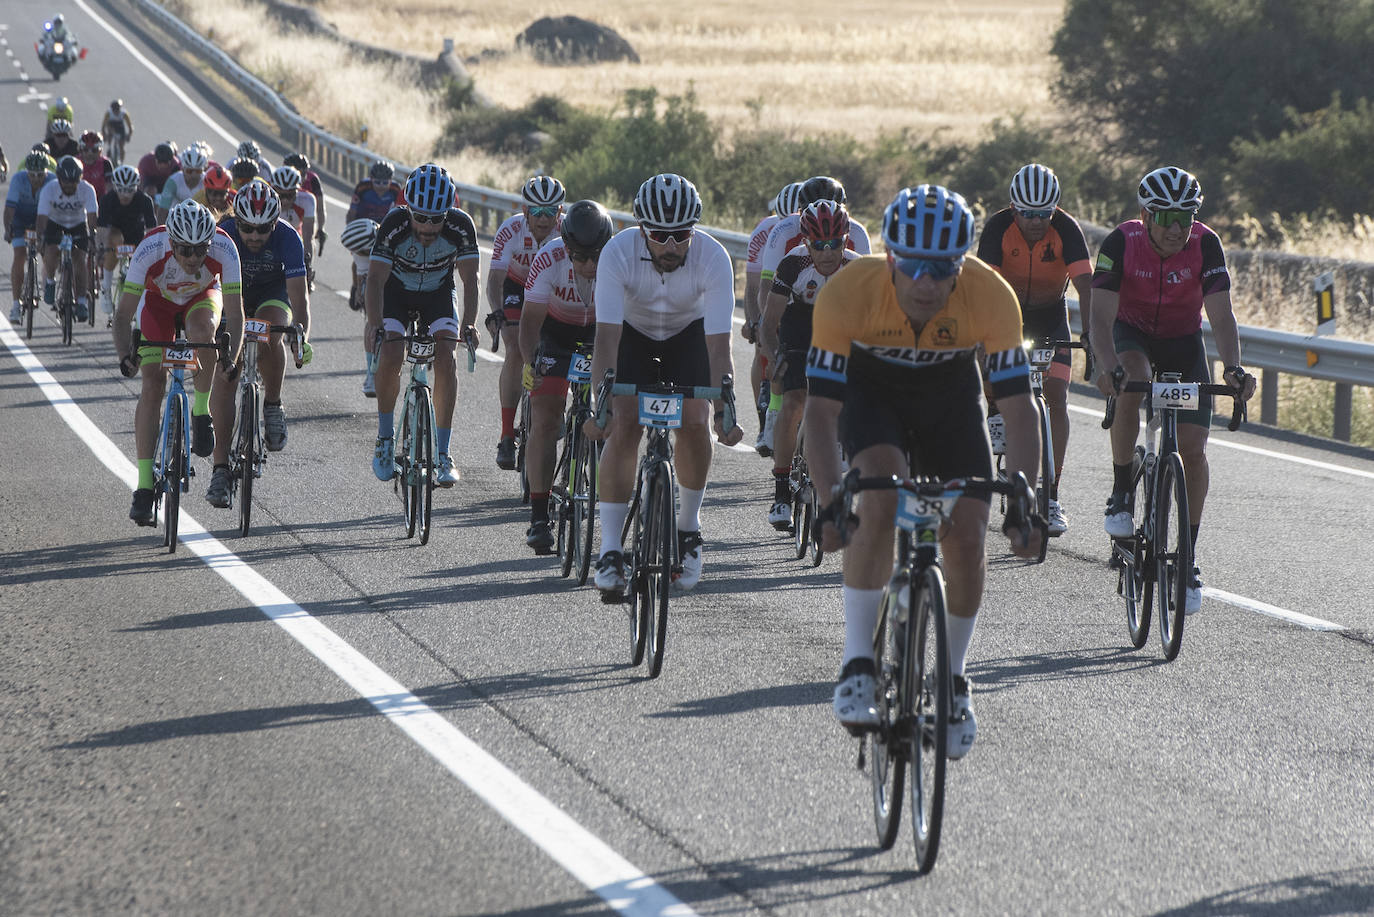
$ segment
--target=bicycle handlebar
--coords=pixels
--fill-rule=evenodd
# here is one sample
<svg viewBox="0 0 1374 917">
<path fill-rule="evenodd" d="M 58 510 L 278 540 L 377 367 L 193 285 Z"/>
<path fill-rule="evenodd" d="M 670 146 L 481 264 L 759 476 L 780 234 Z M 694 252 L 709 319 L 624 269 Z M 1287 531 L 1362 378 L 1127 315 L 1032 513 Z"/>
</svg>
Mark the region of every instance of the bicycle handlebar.
<svg viewBox="0 0 1374 917">
<path fill-rule="evenodd" d="M 215 342 L 194 342 L 181 338 L 170 341 L 158 341 L 143 339 L 139 329 L 134 329 L 132 341 L 134 354 L 143 346 L 168 348 L 169 347 L 203 349 L 215 349 L 220 362 L 229 364 L 231 338 L 227 330 L 217 331 Z"/>
<path fill-rule="evenodd" d="M 1248 418 L 1247 401 L 1241 397 L 1241 393 L 1229 385 L 1216 383 L 1183 383 L 1188 385 L 1196 384 L 1201 394 L 1229 396 L 1233 401 L 1233 409 L 1231 418 L 1227 425 L 1227 429 L 1232 432 L 1236 431 Z M 1150 393 L 1155 382 L 1131 381 L 1118 383 L 1117 388 L 1119 392 Z M 1113 423 L 1116 409 L 1116 397 L 1108 396 L 1101 429 L 1110 429 Z"/>
<path fill-rule="evenodd" d="M 722 428 L 727 432 L 735 427 L 737 418 L 734 396 L 732 374 L 723 374 L 720 387 L 694 386 L 681 386 L 665 383 L 650 383 L 644 384 L 614 383 L 615 371 L 607 368 L 602 382 L 598 388 L 595 418 L 597 426 L 604 429 L 611 415 L 611 396 L 634 396 L 638 394 L 674 395 L 679 394 L 689 398 L 708 400 L 720 399 L 723 403 Z"/>
</svg>

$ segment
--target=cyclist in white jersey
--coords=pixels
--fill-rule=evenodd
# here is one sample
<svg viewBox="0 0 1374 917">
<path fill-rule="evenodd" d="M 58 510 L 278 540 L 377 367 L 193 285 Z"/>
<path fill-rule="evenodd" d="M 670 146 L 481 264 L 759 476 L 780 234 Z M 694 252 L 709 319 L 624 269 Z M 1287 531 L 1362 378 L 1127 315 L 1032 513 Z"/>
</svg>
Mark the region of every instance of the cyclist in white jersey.
<svg viewBox="0 0 1374 917">
<path fill-rule="evenodd" d="M 37 200 L 37 217 L 35 227 L 44 246 L 45 300 L 52 304 L 58 258 L 58 245 L 62 236 L 71 236 L 73 241 L 75 309 L 73 318 L 77 321 L 85 321 L 88 315 L 86 258 L 95 229 L 98 204 L 93 186 L 82 179 L 83 171 L 81 163 L 75 157 L 65 156 L 57 163 L 56 181 L 50 181 L 41 188 Z"/>
<path fill-rule="evenodd" d="M 555 542 L 549 515 L 549 498 L 556 461 L 556 444 L 569 386 L 569 375 L 574 363 L 585 368 L 586 352 L 595 341 L 595 279 L 601 250 L 614 233 L 614 225 L 606 209 L 592 200 L 574 202 L 563 218 L 559 236 L 541 247 L 531 264 L 519 328 L 519 349 L 523 363 L 522 384 L 531 394 L 531 426 L 526 453 L 526 468 L 530 490 L 531 519 L 525 542 L 538 554 L 550 554 Z"/>
<path fill-rule="evenodd" d="M 307 290 L 313 293 L 315 276 L 312 241 L 315 237 L 317 204 L 314 194 L 301 186 L 302 178 L 300 171 L 293 166 L 283 165 L 270 173 L 270 183 L 280 199 L 282 219 L 297 230 L 303 241 L 307 274 Z"/>
<path fill-rule="evenodd" d="M 507 349 L 498 384 L 501 430 L 497 448 L 496 464 L 504 470 L 515 470 L 516 453 L 514 426 L 520 398 L 522 362 L 518 338 L 518 331 L 526 283 L 533 258 L 542 246 L 557 236 L 566 192 L 562 183 L 547 174 L 531 177 L 522 187 L 522 210 L 503 222 L 494 236 L 487 280 L 487 295 L 491 311 L 486 321 L 489 332 L 501 326 L 500 337 Z"/>
<path fill-rule="evenodd" d="M 763 446 L 766 433 L 766 411 L 764 379 L 768 357 L 758 345 L 757 331 L 761 317 L 759 288 L 762 265 L 761 259 L 770 231 L 783 216 L 797 211 L 803 182 L 791 182 L 780 190 L 773 203 L 773 212 L 760 221 L 750 235 L 745 268 L 746 281 L 744 299 L 745 322 L 741 329 L 741 335 L 755 346 L 751 370 L 751 388 L 755 404 L 758 408 L 759 432 L 755 446 L 756 450 Z"/>
<path fill-rule="evenodd" d="M 730 342 L 734 304 L 734 281 L 730 258 L 718 241 L 694 228 L 701 216 L 701 201 L 694 184 L 679 175 L 667 173 L 652 177 L 639 188 L 634 204 L 639 226 L 621 231 L 602 248 L 596 283 L 597 327 L 591 377 L 599 382 L 607 369 L 615 369 L 618 383 L 645 384 L 662 381 L 682 386 L 716 386 L 733 368 Z M 621 533 L 634 478 L 641 431 L 634 397 L 615 397 L 608 431 L 601 430 L 591 418 L 584 427 L 591 439 L 605 439 L 599 474 L 602 551 L 597 565 L 596 584 L 606 601 L 619 601 L 626 584 Z M 710 404 L 689 398 L 683 407 L 683 426 L 676 431 L 675 459 L 679 485 L 678 543 L 683 572 L 676 583 L 685 590 L 697 585 L 702 571 L 700 511 L 711 460 Z M 716 407 L 714 431 L 727 446 L 738 442 L 743 434 L 739 426 L 723 430 L 724 407 Z"/>
<path fill-rule="evenodd" d="M 156 199 L 157 209 L 157 216 L 159 223 L 165 222 L 166 216 L 171 207 L 180 201 L 194 198 L 201 189 L 205 172 L 209 164 L 209 158 L 201 147 L 193 145 L 184 150 L 180 158 L 181 169 L 169 177 Z"/>
</svg>

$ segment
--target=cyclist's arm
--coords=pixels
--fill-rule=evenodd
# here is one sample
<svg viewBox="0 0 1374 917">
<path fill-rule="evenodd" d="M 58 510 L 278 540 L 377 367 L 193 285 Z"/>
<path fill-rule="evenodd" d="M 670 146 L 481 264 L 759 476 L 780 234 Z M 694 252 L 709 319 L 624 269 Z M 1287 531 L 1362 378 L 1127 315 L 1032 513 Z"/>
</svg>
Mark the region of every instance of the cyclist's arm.
<svg viewBox="0 0 1374 917">
<path fill-rule="evenodd" d="M 383 291 L 392 271 L 391 261 L 384 261 L 373 257 L 370 262 L 365 291 L 365 307 L 368 327 L 373 328 L 380 327 L 382 322 L 383 302 Z M 367 341 L 369 348 L 371 347 L 371 341 Z"/>
<path fill-rule="evenodd" d="M 1119 305 L 1119 292 L 1101 287 L 1094 287 L 1092 291 L 1091 306 L 1091 341 L 1095 362 L 1099 375 L 1099 389 L 1102 389 L 1104 377 L 1109 377 L 1119 364 L 1115 350 L 1113 331 Z M 1104 389 L 1105 394 L 1112 393 Z"/>
<path fill-rule="evenodd" d="M 622 332 L 622 324 L 597 321 L 594 341 L 592 374 L 591 378 L 594 384 L 599 386 L 607 369 L 615 370 L 617 366 L 618 350 Z"/>
<path fill-rule="evenodd" d="M 243 327 L 245 319 L 241 294 L 236 283 L 234 292 L 226 291 L 223 296 L 224 311 L 222 316 L 231 338 L 230 351 L 233 362 L 237 362 L 241 353 L 241 348 L 243 336 Z"/>
<path fill-rule="evenodd" d="M 1041 427 L 1038 409 L 1031 395 L 1024 393 L 997 398 L 997 406 L 1004 419 L 1006 446 L 1006 465 L 1009 479 L 1019 471 L 1024 473 L 1028 481 L 1037 480 L 1041 450 Z"/>
<path fill-rule="evenodd" d="M 304 274 L 287 278 L 286 283 L 287 297 L 290 305 L 293 318 L 308 334 L 310 327 L 310 318 L 307 282 Z"/>
<path fill-rule="evenodd" d="M 1240 365 L 1241 351 L 1237 325 L 1230 296 L 1229 288 L 1204 295 L 1203 305 L 1209 321 L 1219 358 L 1225 368 Z M 1254 390 L 1254 381 L 1252 376 L 1248 381 L 1246 399 Z"/>
<path fill-rule="evenodd" d="M 479 303 L 479 280 L 478 273 L 479 257 L 472 257 L 458 260 L 455 266 L 456 274 L 463 288 L 462 328 L 475 325 Z"/>
<path fill-rule="evenodd" d="M 15 206 L 11 203 L 7 201 L 4 208 L 3 217 L 4 236 L 7 242 L 12 240 L 12 224 L 15 211 Z"/>
<path fill-rule="evenodd" d="M 522 309 L 519 325 L 519 346 L 522 362 L 526 364 L 532 363 L 539 344 L 541 330 L 548 311 L 548 304 L 544 301 L 533 301 L 527 298 Z"/>
<path fill-rule="evenodd" d="M 490 311 L 495 312 L 502 311 L 504 306 L 503 297 L 503 286 L 508 272 L 503 268 L 489 267 L 487 282 L 487 295 Z"/>
<path fill-rule="evenodd" d="M 786 309 L 788 302 L 788 297 L 772 290 L 764 300 L 766 304 L 759 327 L 759 340 L 761 349 L 764 356 L 771 360 L 778 351 L 779 345 L 779 326 L 781 318 Z"/>
<path fill-rule="evenodd" d="M 131 116 L 126 111 L 122 113 L 123 120 L 126 128 L 125 137 L 125 141 L 131 140 L 134 129 Z"/>
<path fill-rule="evenodd" d="M 756 326 L 760 318 L 759 300 L 760 274 L 756 272 L 751 272 L 746 268 L 746 281 L 743 304 L 746 330 L 749 326 Z"/>
<path fill-rule="evenodd" d="M 806 399 L 803 420 L 805 456 L 809 474 L 815 486 L 818 501 L 822 508 L 830 503 L 834 489 L 841 481 L 841 466 L 839 420 L 843 405 L 842 401 L 811 392 Z"/>
<path fill-rule="evenodd" d="M 1072 278 L 1071 282 L 1076 292 L 1079 301 L 1080 315 L 1084 337 L 1090 340 L 1092 325 L 1091 320 L 1092 298 L 1091 273 L 1085 273 Z"/>
</svg>

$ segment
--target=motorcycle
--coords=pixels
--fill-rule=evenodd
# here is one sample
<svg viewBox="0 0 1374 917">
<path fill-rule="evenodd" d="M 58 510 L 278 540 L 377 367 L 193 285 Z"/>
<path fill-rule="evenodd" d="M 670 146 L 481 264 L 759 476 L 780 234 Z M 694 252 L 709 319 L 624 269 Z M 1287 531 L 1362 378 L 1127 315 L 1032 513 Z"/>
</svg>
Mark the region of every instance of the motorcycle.
<svg viewBox="0 0 1374 917">
<path fill-rule="evenodd" d="M 51 35 L 51 23 L 45 23 L 45 37 L 35 44 L 35 49 L 40 61 L 56 81 L 80 59 L 85 59 L 88 50 L 82 46 L 78 52 L 70 40 L 58 39 Z"/>
</svg>

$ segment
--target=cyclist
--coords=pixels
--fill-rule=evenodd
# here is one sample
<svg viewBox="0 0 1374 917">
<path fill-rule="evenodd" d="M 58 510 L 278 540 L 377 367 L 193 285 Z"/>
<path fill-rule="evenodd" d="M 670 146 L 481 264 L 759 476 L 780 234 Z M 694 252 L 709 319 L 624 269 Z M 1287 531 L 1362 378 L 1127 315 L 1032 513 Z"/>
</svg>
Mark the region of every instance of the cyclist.
<svg viewBox="0 0 1374 917">
<path fill-rule="evenodd" d="M 55 182 L 48 182 L 40 189 L 35 227 L 44 246 L 45 302 L 52 304 L 58 258 L 58 245 L 63 235 L 72 237 L 75 306 L 74 319 L 84 322 L 88 316 L 86 259 L 95 227 L 98 205 L 92 185 L 84 181 L 81 163 L 73 157 L 65 156 L 58 163 Z"/>
<path fill-rule="evenodd" d="M 526 457 L 530 494 L 531 516 L 525 542 L 539 555 L 551 553 L 555 540 L 549 518 L 549 497 L 556 461 L 556 448 L 569 383 L 567 377 L 577 350 L 593 345 L 595 333 L 594 287 L 600 251 L 615 232 L 613 222 L 605 209 L 595 201 L 585 200 L 571 204 L 562 221 L 559 236 L 542 246 L 530 264 L 518 334 L 523 386 L 531 393 L 531 422 Z"/>
<path fill-rule="evenodd" d="M 991 216 L 983 228 L 977 250 L 978 257 L 999 272 L 1017 293 L 1023 316 L 1023 335 L 1028 341 L 1069 340 L 1068 313 L 1065 292 L 1071 281 L 1078 295 L 1085 328 L 1089 327 L 1091 292 L 1091 263 L 1086 240 L 1076 220 L 1058 206 L 1061 191 L 1059 179 L 1049 167 L 1031 162 L 1016 172 L 1010 184 L 1010 205 Z M 1051 368 L 1043 379 L 1043 392 L 1049 415 L 1055 460 L 1054 477 L 1050 484 L 1048 531 L 1056 537 L 1067 531 L 1067 521 L 1057 496 L 1070 430 L 1067 401 L 1072 362 L 1070 348 L 1057 348 Z"/>
<path fill-rule="evenodd" d="M 734 281 L 730 258 L 718 241 L 695 228 L 701 217 L 701 201 L 695 185 L 679 174 L 663 173 L 647 179 L 637 191 L 633 207 L 638 226 L 619 231 L 603 248 L 598 264 L 596 291 L 597 320 L 591 378 L 599 383 L 607 369 L 615 370 L 617 383 L 636 384 L 667 382 L 683 386 L 716 386 L 733 367 L 730 343 L 734 305 Z M 612 418 L 606 431 L 589 418 L 584 429 L 593 440 L 605 440 L 599 467 L 601 546 L 595 581 L 605 601 L 619 601 L 626 585 L 621 534 L 633 485 L 641 431 L 634 397 L 616 397 L 612 403 Z M 676 584 L 688 590 L 699 582 L 703 565 L 700 513 L 712 455 L 710 404 L 700 399 L 687 399 L 675 438 L 679 491 L 678 552 L 683 570 Z M 741 428 L 723 429 L 723 406 L 714 413 L 715 434 L 728 446 L 737 443 L 743 436 Z"/>
<path fill-rule="evenodd" d="M 297 152 L 286 155 L 282 164 L 295 167 L 301 176 L 301 187 L 313 195 L 316 201 L 317 213 L 313 242 L 316 247 L 316 254 L 322 253 L 324 243 L 328 238 L 325 230 L 326 212 L 326 204 L 321 180 L 318 174 L 311 169 L 308 159 L 303 153 Z"/>
<path fill-rule="evenodd" d="M 48 170 L 49 156 L 35 149 L 28 153 L 24 161 L 25 170 L 23 178 L 17 177 L 9 183 L 3 215 L 5 241 L 11 243 L 13 248 L 13 259 L 10 276 L 14 298 L 10 318 L 11 323 L 22 319 L 22 304 L 18 297 L 23 285 L 27 261 L 27 242 L 25 231 L 35 226 L 40 192 L 46 184 L 55 180 L 54 174 Z"/>
<path fill-rule="evenodd" d="M 56 166 L 56 160 L 51 154 L 50 148 L 46 142 L 42 141 L 38 141 L 31 146 L 31 151 L 38 152 L 42 154 L 47 164 L 47 171 L 55 172 Z"/>
<path fill-rule="evenodd" d="M 776 269 L 759 333 L 761 351 L 771 355 L 772 389 L 783 400 L 774 429 L 774 500 L 768 512 L 768 523 L 783 532 L 791 525 L 791 465 L 806 399 L 806 358 L 811 343 L 813 309 L 816 297 L 828 279 L 859 255 L 847 247 L 850 218 L 844 205 L 823 198 L 807 206 L 800 215 L 800 228 L 804 241 L 785 256 Z"/>
<path fill-rule="evenodd" d="M 352 260 L 353 283 L 349 297 L 350 309 L 365 311 L 365 292 L 371 252 L 376 240 L 378 223 L 370 219 L 362 218 L 347 223 L 340 237 L 341 244 L 350 252 Z M 362 388 L 363 394 L 370 398 L 376 398 L 375 379 L 377 356 L 371 342 L 364 342 L 365 374 Z"/>
<path fill-rule="evenodd" d="M 70 124 L 75 121 L 74 110 L 67 96 L 61 96 L 54 100 L 46 109 L 46 120 L 49 136 L 53 124 L 59 120 L 65 120 Z"/>
<path fill-rule="evenodd" d="M 830 176 L 815 176 L 803 183 L 796 212 L 780 216 L 778 223 L 771 229 L 760 258 L 760 284 L 758 306 L 760 316 L 766 309 L 768 296 L 772 289 L 772 281 L 778 265 L 784 256 L 805 241 L 800 231 L 799 211 L 818 200 L 828 200 L 841 204 L 845 204 L 846 194 L 842 183 Z M 781 406 L 781 395 L 770 390 L 770 397 L 764 430 L 756 447 L 759 454 L 766 457 L 773 454 L 774 429 Z M 865 226 L 851 216 L 848 246 L 862 255 L 870 253 L 870 240 Z"/>
<path fill-rule="evenodd" d="M 562 182 L 547 175 L 539 175 L 529 179 L 521 188 L 523 202 L 521 211 L 503 222 L 494 237 L 487 279 L 487 298 L 492 311 L 487 317 L 486 326 L 493 334 L 498 329 L 506 350 L 499 380 L 499 402 L 501 417 L 501 430 L 497 448 L 496 463 L 501 469 L 514 470 L 516 466 L 515 418 L 520 398 L 522 363 L 518 338 L 518 328 L 530 263 L 541 246 L 556 236 L 566 192 Z"/>
<path fill-rule="evenodd" d="M 87 130 L 80 135 L 78 159 L 83 163 L 83 178 L 90 183 L 95 190 L 98 199 L 103 197 L 108 185 L 108 180 L 114 168 L 110 160 L 104 156 L 102 143 L 99 135 L 94 131 Z"/>
<path fill-rule="evenodd" d="M 67 155 L 78 157 L 80 152 L 80 145 L 73 135 L 72 123 L 64 119 L 59 119 L 50 123 L 48 134 L 45 138 L 52 156 L 58 160 Z"/>
<path fill-rule="evenodd" d="M 1211 371 L 1201 332 L 1201 315 L 1206 311 L 1220 360 L 1224 364 L 1223 381 L 1247 399 L 1254 393 L 1255 381 L 1240 365 L 1240 341 L 1230 295 L 1230 279 L 1221 242 L 1211 229 L 1195 218 L 1204 198 L 1197 178 L 1181 168 L 1170 166 L 1147 172 L 1137 189 L 1140 217 L 1117 226 L 1102 242 L 1093 277 L 1092 342 L 1099 372 L 1097 386 L 1104 394 L 1115 394 L 1117 381 L 1150 381 L 1153 372 L 1179 372 L 1183 381 L 1210 382 Z M 1129 537 L 1134 533 L 1131 506 L 1132 457 L 1139 432 L 1140 393 L 1120 393 L 1110 434 L 1113 466 L 1113 486 L 1106 510 L 1105 530 L 1111 537 Z M 1178 413 L 1178 442 L 1187 488 L 1192 542 L 1195 547 L 1209 482 L 1206 448 L 1211 414 L 1211 396 L 1202 396 L 1198 410 Z M 1185 613 L 1200 611 L 1202 580 L 1196 565 L 1186 593 Z"/>
<path fill-rule="evenodd" d="M 141 370 L 142 384 L 135 421 L 138 480 L 129 516 L 139 526 L 154 526 L 153 460 L 167 378 L 156 347 L 137 354 L 132 353 L 132 323 L 136 309 L 140 331 L 146 340 L 166 341 L 174 338 L 176 317 L 182 316 L 188 340 L 211 342 L 223 314 L 231 339 L 231 364 L 213 372 L 206 366 L 195 375 L 192 414 L 192 452 L 199 457 L 209 457 L 215 449 L 215 434 L 209 407 L 213 384 L 232 388 L 231 368 L 236 367 L 242 339 L 243 314 L 240 292 L 240 262 L 231 237 L 216 228 L 212 215 L 204 206 L 190 199 L 176 204 L 168 214 L 166 225 L 145 236 L 134 252 L 118 305 L 112 332 L 122 374 L 130 377 Z"/>
<path fill-rule="evenodd" d="M 270 162 L 265 158 L 259 145 L 254 140 L 243 140 L 236 149 L 236 157 L 253 161 L 258 166 L 258 175 L 269 181 L 274 169 Z"/>
<path fill-rule="evenodd" d="M 305 282 L 304 249 L 301 239 L 290 226 L 279 221 L 280 203 L 272 188 L 259 179 L 246 186 L 235 197 L 232 216 L 226 216 L 218 226 L 234 243 L 241 265 L 243 311 L 245 319 L 254 318 L 275 325 L 300 324 L 307 333 L 310 325 L 309 303 Z M 281 396 L 286 366 L 286 350 L 280 333 L 273 332 L 267 345 L 259 345 L 258 364 L 263 386 L 264 445 L 269 452 L 281 451 L 287 443 L 287 426 Z M 236 417 L 236 387 L 226 379 L 212 391 L 211 411 L 216 429 L 213 473 L 205 499 L 215 507 L 229 507 L 231 478 L 229 460 L 230 441 Z M 303 341 L 305 361 L 309 363 L 312 347 Z"/>
<path fill-rule="evenodd" d="M 405 205 L 404 191 L 401 185 L 393 180 L 394 168 L 387 160 L 378 160 L 371 165 L 368 179 L 358 183 L 354 190 L 346 216 L 346 224 L 364 218 L 379 222 L 395 207 Z"/>
<path fill-rule="evenodd" d="M 121 161 L 124 148 L 132 138 L 133 126 L 131 117 L 124 107 L 122 99 L 114 99 L 103 116 L 100 132 L 112 153 L 118 155 Z"/>
<path fill-rule="evenodd" d="M 1021 317 L 1014 292 L 996 272 L 967 252 L 974 240 L 974 218 L 962 196 L 934 184 L 902 189 L 884 213 L 883 234 L 887 255 L 859 258 L 827 283 L 815 302 L 805 415 L 805 450 L 811 476 L 820 494 L 833 493 L 840 481 L 842 441 L 854 467 L 864 476 L 925 474 L 943 477 L 992 476 L 993 469 L 975 349 L 981 344 L 988 355 L 984 370 L 1006 420 L 1008 475 L 1036 469 L 1040 450 L 1038 413 L 1030 396 L 1028 361 L 1021 342 Z M 858 521 L 835 518 L 840 506 L 834 499 L 820 512 L 823 548 L 828 552 L 848 545 L 843 558 L 845 649 L 833 706 L 838 720 L 853 732 L 877 725 L 872 641 L 881 593 L 893 570 L 894 491 L 864 492 Z M 951 523 L 941 543 L 948 586 L 948 645 L 954 688 L 948 755 L 954 759 L 966 754 L 977 734 L 965 664 L 983 588 L 989 500 L 965 495 L 953 506 Z M 1003 525 L 1016 555 L 1036 557 L 1042 540 L 1038 529 L 1024 540 L 1013 512 Z"/>
<path fill-rule="evenodd" d="M 404 350 L 401 339 L 412 315 L 417 315 L 420 329 L 436 339 L 433 378 L 435 417 L 436 484 L 450 488 L 460 478 L 450 454 L 451 424 L 457 393 L 455 344 L 473 334 L 478 301 L 478 251 L 475 226 L 469 214 L 452 206 L 457 190 L 447 171 L 432 162 L 413 170 L 404 189 L 408 205 L 393 210 L 379 226 L 367 278 L 364 344 L 370 348 L 380 328 L 384 333 L 376 373 L 378 432 L 372 468 L 379 480 L 390 481 L 397 473 L 394 458 L 394 408 L 399 389 Z M 455 270 L 464 287 L 461 326 L 456 311 Z"/>
<path fill-rule="evenodd" d="M 199 189 L 193 197 L 200 202 L 205 204 L 219 223 L 229 215 L 236 192 L 233 188 L 232 176 L 224 167 L 218 164 L 213 164 L 206 169 Z"/>
<path fill-rule="evenodd" d="M 166 214 L 178 201 L 195 198 L 200 191 L 205 172 L 209 165 L 209 158 L 201 147 L 193 144 L 180 155 L 180 170 L 168 178 L 156 200 L 159 220 L 165 220 Z"/>
<path fill-rule="evenodd" d="M 771 454 L 771 446 L 765 446 L 766 420 L 770 388 L 764 377 L 769 357 L 758 343 L 758 327 L 762 315 L 761 306 L 765 298 L 760 296 L 761 257 L 770 231 L 782 217 L 800 210 L 800 194 L 804 182 L 796 181 L 785 186 L 774 199 L 771 213 L 760 221 L 750 235 L 745 268 L 746 281 L 743 307 L 746 319 L 741 327 L 741 335 L 754 346 L 754 356 L 751 366 L 751 387 L 755 404 L 758 408 L 759 432 L 754 448 L 762 454 Z"/>
<path fill-rule="evenodd" d="M 103 297 L 104 311 L 110 316 L 113 312 L 112 286 L 117 260 L 117 250 L 120 245 L 135 245 L 157 224 L 153 200 L 140 189 L 139 175 L 135 167 L 125 164 L 116 168 L 111 177 L 111 190 L 100 200 L 97 219 L 99 246 L 104 258 Z"/>
<path fill-rule="evenodd" d="M 280 200 L 283 220 L 290 224 L 298 233 L 303 241 L 307 274 L 307 288 L 313 291 L 314 283 L 313 253 L 309 240 L 315 236 L 316 202 L 313 193 L 301 188 L 301 173 L 291 165 L 283 165 L 271 173 L 270 184 Z"/>
<path fill-rule="evenodd" d="M 240 189 L 253 179 L 260 177 L 259 170 L 256 162 L 247 158 L 235 157 L 226 167 L 230 172 L 235 192 Z"/>
<path fill-rule="evenodd" d="M 165 141 L 156 145 L 153 151 L 143 156 L 139 161 L 138 169 L 142 182 L 142 190 L 155 198 L 160 194 L 169 178 L 180 171 L 181 164 L 176 154 L 176 146 L 170 141 Z"/>
</svg>

